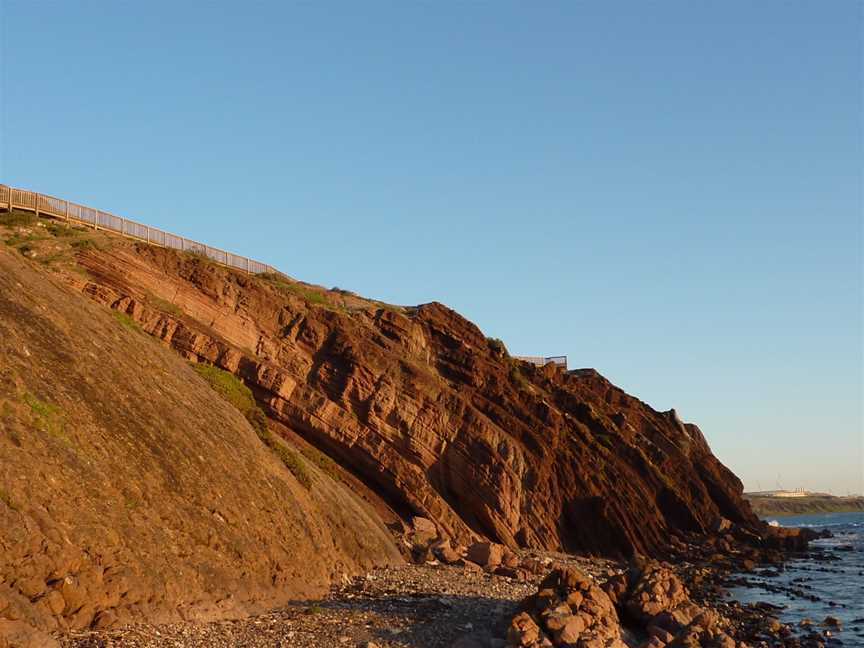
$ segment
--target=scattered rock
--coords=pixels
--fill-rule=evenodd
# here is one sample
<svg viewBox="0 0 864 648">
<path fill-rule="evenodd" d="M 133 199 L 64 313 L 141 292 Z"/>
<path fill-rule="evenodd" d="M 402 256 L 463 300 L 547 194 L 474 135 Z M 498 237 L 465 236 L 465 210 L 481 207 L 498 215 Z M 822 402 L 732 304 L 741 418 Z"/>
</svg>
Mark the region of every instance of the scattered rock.
<svg viewBox="0 0 864 648">
<path fill-rule="evenodd" d="M 478 542 L 469 546 L 466 557 L 468 560 L 484 568 L 492 568 L 493 570 L 501 564 L 504 554 L 504 547 L 500 544 L 488 542 Z"/>
</svg>

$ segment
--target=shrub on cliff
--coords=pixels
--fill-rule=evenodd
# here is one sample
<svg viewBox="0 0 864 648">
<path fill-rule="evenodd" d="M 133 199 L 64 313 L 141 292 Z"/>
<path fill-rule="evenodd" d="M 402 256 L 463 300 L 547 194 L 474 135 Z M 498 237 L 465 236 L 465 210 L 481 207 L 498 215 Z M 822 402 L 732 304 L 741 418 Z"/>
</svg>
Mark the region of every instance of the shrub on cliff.
<svg viewBox="0 0 864 648">
<path fill-rule="evenodd" d="M 193 369 L 220 395 L 248 418 L 258 408 L 251 391 L 240 379 L 228 372 L 208 364 L 199 363 L 193 365 Z"/>
<path fill-rule="evenodd" d="M 34 213 L 16 210 L 1 212 L 0 215 L 0 224 L 7 226 L 27 226 L 34 225 L 38 220 Z"/>
<path fill-rule="evenodd" d="M 501 339 L 497 338 L 488 337 L 486 340 L 489 347 L 493 354 L 498 357 L 510 357 L 506 347 L 504 343 Z"/>
</svg>

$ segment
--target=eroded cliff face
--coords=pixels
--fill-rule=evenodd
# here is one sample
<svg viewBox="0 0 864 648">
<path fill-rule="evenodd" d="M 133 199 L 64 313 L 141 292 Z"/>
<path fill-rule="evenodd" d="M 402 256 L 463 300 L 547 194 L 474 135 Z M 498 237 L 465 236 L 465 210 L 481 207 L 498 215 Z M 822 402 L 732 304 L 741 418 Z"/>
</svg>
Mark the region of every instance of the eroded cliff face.
<svg viewBox="0 0 864 648">
<path fill-rule="evenodd" d="M 365 484 L 382 514 L 425 516 L 462 543 L 483 537 L 510 545 L 612 554 L 655 554 L 663 550 L 671 535 L 707 532 L 724 517 L 748 527 L 758 523 L 742 496 L 742 483 L 714 457 L 697 426 L 682 423 L 673 412 L 660 413 L 617 388 L 591 369 L 566 374 L 552 367 L 538 368 L 512 359 L 470 322 L 439 303 L 401 309 L 366 301 L 341 291 L 319 291 L 283 278 L 246 276 L 189 256 L 140 244 L 124 243 L 76 254 L 88 277 L 66 272 L 67 281 L 94 300 L 130 315 L 145 331 L 191 359 L 213 363 L 243 378 L 272 419 L 324 452 Z"/>
<path fill-rule="evenodd" d="M 295 599 L 322 595 L 332 582 L 378 565 L 402 562 L 391 534 L 374 510 L 345 485 L 308 464 L 310 487 L 305 488 L 261 441 L 244 417 L 218 395 L 178 355 L 138 330 L 131 321 L 73 292 L 53 274 L 4 245 L 0 249 L 0 645 L 53 646 L 47 631 L 134 622 L 243 616 Z"/>
</svg>

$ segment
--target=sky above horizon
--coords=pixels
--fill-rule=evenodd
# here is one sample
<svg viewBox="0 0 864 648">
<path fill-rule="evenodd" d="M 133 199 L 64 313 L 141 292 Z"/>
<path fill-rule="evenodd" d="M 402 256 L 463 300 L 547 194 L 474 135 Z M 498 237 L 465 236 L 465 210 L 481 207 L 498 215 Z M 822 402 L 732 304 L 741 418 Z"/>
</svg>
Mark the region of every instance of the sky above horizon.
<svg viewBox="0 0 864 648">
<path fill-rule="evenodd" d="M 517 355 L 567 355 L 571 367 L 592 367 L 660 411 L 674 407 L 685 420 L 698 423 L 716 454 L 754 491 L 779 487 L 864 493 L 862 390 L 862 4 L 855 1 L 672 2 L 320 3 L 43 2 L 0 0 L 0 182 L 74 200 L 270 263 L 293 277 L 403 305 L 439 300 L 461 312 Z"/>
</svg>

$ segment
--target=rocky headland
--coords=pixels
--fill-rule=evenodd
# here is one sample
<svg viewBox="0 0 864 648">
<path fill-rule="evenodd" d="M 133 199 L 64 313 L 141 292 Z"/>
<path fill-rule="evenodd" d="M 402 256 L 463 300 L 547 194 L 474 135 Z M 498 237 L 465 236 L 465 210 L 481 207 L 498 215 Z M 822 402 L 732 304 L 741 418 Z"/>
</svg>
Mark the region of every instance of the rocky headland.
<svg viewBox="0 0 864 648">
<path fill-rule="evenodd" d="M 766 528 L 743 497 L 742 484 L 713 454 L 698 427 L 631 397 L 591 369 L 565 372 L 551 364 L 540 368 L 510 357 L 505 346 L 444 305 L 393 306 L 275 275 L 246 275 L 203 258 L 15 213 L 0 215 L 0 431 L 0 645 L 219 645 L 296 645 L 504 645 L 532 645 L 529 618 L 537 628 L 536 645 L 596 645 L 600 642 L 678 641 L 700 613 L 674 627 L 653 617 L 679 611 L 676 584 L 673 605 L 641 619 L 632 602 L 679 578 L 697 606 L 717 607 L 701 584 L 763 562 L 782 562 L 782 551 L 805 549 L 806 534 Z M 379 634 L 374 626 L 391 613 L 458 619 L 427 634 Z M 361 623 L 366 631 L 316 640 L 301 634 L 329 616 L 338 624 Z M 744 642 L 744 630 L 719 621 L 697 637 Z M 520 614 L 526 635 L 507 631 L 518 603 L 533 593 Z M 556 602 L 562 626 L 550 625 L 538 598 Z M 252 640 L 265 627 L 294 635 Z M 386 596 L 374 588 L 377 573 L 392 591 Z M 245 633 L 232 644 L 218 628 Z M 360 609 L 345 602 L 381 599 Z"/>
<path fill-rule="evenodd" d="M 745 497 L 750 504 L 753 511 L 760 517 L 775 517 L 840 512 L 859 512 L 864 511 L 864 496 L 834 496 L 826 494 L 813 494 L 797 497 L 781 497 L 756 493 L 745 493 Z"/>
</svg>

